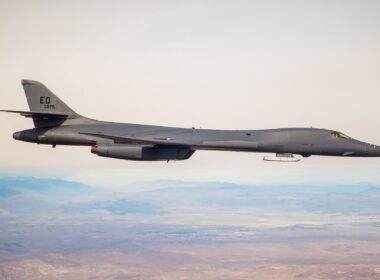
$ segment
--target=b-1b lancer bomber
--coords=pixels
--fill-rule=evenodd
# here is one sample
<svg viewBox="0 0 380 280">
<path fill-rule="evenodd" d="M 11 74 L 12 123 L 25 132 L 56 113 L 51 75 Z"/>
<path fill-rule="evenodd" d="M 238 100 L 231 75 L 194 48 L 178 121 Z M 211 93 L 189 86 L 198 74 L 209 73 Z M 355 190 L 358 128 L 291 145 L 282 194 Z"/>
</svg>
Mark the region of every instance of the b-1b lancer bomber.
<svg viewBox="0 0 380 280">
<path fill-rule="evenodd" d="M 17 113 L 33 119 L 35 128 L 13 133 L 13 139 L 40 144 L 57 145 L 70 145 L 91 146 L 91 152 L 99 156 L 119 159 L 145 161 L 159 161 L 184 160 L 190 158 L 196 150 L 207 150 L 274 153 L 274 156 L 265 156 L 263 160 L 272 161 L 297 162 L 301 157 L 308 157 L 312 155 L 350 157 L 380 157 L 380 147 L 356 140 L 338 131 L 325 129 L 307 128 L 290 128 L 255 130 L 223 130 L 184 128 L 109 122 L 95 120 L 84 117 L 76 113 L 40 82 L 29 80 L 21 80 L 23 85 L 30 111 L 0 110 L 6 112 Z"/>
</svg>

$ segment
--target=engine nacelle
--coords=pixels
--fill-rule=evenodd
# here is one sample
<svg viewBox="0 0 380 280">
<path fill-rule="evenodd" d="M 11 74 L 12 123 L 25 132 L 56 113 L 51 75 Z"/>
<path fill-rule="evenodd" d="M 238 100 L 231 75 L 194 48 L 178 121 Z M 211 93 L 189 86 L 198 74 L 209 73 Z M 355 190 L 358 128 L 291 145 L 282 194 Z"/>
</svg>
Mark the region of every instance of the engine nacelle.
<svg viewBox="0 0 380 280">
<path fill-rule="evenodd" d="M 180 160 L 184 160 L 190 158 L 194 151 L 189 148 L 175 147 L 163 147 L 141 146 L 136 145 L 116 144 L 111 144 L 109 145 L 98 145 L 92 147 L 91 152 L 99 156 L 106 157 L 121 159 L 141 161 L 157 161 Z"/>
</svg>

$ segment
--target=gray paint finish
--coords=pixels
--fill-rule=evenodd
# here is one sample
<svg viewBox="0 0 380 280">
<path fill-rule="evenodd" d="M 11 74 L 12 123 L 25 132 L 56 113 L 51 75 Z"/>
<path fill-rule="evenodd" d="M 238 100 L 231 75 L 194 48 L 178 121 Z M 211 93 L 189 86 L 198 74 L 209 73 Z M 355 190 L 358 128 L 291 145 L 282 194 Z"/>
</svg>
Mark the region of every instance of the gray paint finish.
<svg viewBox="0 0 380 280">
<path fill-rule="evenodd" d="M 30 111 L 2 110 L 6 112 L 19 113 L 24 116 L 33 118 L 35 128 L 14 133 L 13 137 L 18 140 L 41 144 L 58 145 L 77 145 L 92 146 L 91 151 L 100 156 L 133 160 L 182 160 L 187 159 L 197 150 L 214 150 L 252 152 L 276 153 L 278 160 L 286 158 L 289 162 L 293 153 L 307 157 L 312 155 L 358 157 L 380 157 L 380 147 L 353 139 L 335 130 L 311 128 L 289 128 L 258 130 L 219 130 L 169 127 L 133 124 L 108 122 L 99 121 L 86 118 L 76 113 L 41 83 L 29 80 L 22 80 Z"/>
</svg>

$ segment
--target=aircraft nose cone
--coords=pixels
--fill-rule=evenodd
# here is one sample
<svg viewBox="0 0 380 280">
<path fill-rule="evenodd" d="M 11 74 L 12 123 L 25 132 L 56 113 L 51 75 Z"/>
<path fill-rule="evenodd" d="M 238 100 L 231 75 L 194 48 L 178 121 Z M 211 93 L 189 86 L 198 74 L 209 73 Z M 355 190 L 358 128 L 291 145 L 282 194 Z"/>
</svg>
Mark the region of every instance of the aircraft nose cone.
<svg viewBox="0 0 380 280">
<path fill-rule="evenodd" d="M 21 132 L 16 132 L 13 134 L 13 138 L 17 140 L 19 140 L 21 136 Z"/>
</svg>

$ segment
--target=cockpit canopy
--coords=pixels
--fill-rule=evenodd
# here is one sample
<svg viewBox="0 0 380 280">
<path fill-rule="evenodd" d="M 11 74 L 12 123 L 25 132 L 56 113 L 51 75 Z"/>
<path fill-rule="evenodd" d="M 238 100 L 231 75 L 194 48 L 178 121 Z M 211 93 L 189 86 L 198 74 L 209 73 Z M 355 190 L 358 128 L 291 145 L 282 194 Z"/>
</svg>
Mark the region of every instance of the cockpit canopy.
<svg viewBox="0 0 380 280">
<path fill-rule="evenodd" d="M 341 138 L 350 139 L 350 137 L 340 132 L 337 132 L 335 131 L 331 133 L 331 136 L 334 138 Z"/>
</svg>

